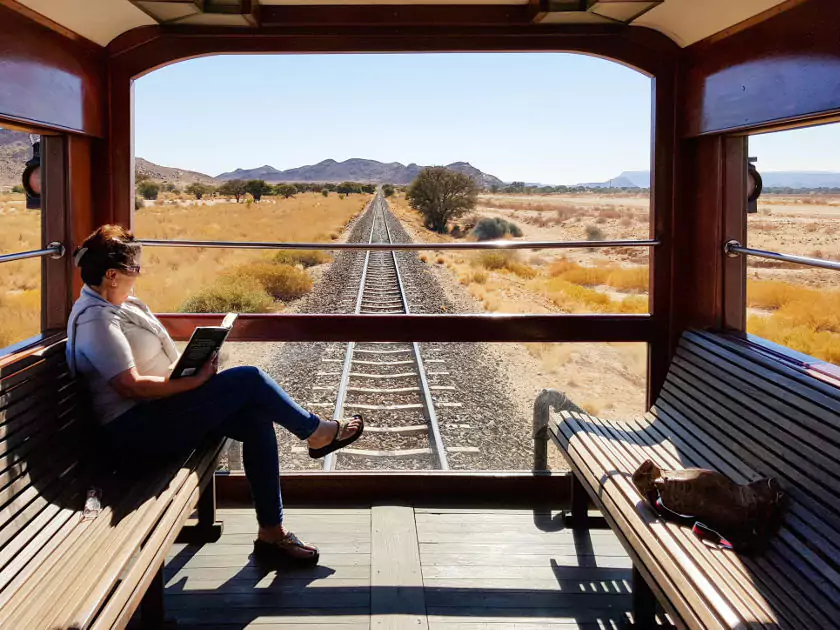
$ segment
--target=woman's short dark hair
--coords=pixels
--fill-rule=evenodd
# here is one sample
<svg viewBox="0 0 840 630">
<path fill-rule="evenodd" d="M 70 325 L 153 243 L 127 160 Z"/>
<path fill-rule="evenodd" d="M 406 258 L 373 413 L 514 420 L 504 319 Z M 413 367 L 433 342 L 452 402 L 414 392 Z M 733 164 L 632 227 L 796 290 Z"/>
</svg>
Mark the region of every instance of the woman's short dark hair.
<svg viewBox="0 0 840 630">
<path fill-rule="evenodd" d="M 128 269 L 136 265 L 141 251 L 141 244 L 137 242 L 133 233 L 118 225 L 103 225 L 96 230 L 86 238 L 82 245 L 75 250 L 74 257 L 76 265 L 80 268 L 83 281 L 88 285 L 97 286 L 101 284 L 106 272 L 110 269 Z"/>
</svg>

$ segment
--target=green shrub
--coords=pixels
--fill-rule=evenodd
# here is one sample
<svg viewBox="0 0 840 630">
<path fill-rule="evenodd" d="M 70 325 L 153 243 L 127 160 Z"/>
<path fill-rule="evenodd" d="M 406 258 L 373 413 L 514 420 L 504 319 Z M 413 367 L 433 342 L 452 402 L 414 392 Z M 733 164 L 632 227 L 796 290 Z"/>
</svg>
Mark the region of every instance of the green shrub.
<svg viewBox="0 0 840 630">
<path fill-rule="evenodd" d="M 161 188 L 159 184 L 149 180 L 138 183 L 137 189 L 142 197 L 147 200 L 156 200 Z"/>
<path fill-rule="evenodd" d="M 313 284 L 311 277 L 304 271 L 294 266 L 286 264 L 277 264 L 269 262 L 254 262 L 237 268 L 230 273 L 230 277 L 236 279 L 247 279 L 256 281 L 268 295 L 278 300 L 287 301 L 296 299 L 311 291 Z"/>
<path fill-rule="evenodd" d="M 499 217 L 486 217 L 479 220 L 473 229 L 472 234 L 480 241 L 492 240 L 503 238 L 508 235 L 516 237 L 522 237 L 522 230 L 515 224 Z"/>
<path fill-rule="evenodd" d="M 272 260 L 278 264 L 295 265 L 299 264 L 307 268 L 330 262 L 332 259 L 327 253 L 321 250 L 280 250 L 274 256 Z"/>
<path fill-rule="evenodd" d="M 260 313 L 269 312 L 273 304 L 273 300 L 256 279 L 244 277 L 221 277 L 217 283 L 198 292 L 187 298 L 180 306 L 179 311 L 187 313 L 224 313 L 228 312 L 247 313 Z"/>
<path fill-rule="evenodd" d="M 134 208 L 135 210 L 139 210 L 143 208 L 145 204 L 144 203 L 142 198 L 137 196 L 136 195 L 134 202 Z"/>
</svg>

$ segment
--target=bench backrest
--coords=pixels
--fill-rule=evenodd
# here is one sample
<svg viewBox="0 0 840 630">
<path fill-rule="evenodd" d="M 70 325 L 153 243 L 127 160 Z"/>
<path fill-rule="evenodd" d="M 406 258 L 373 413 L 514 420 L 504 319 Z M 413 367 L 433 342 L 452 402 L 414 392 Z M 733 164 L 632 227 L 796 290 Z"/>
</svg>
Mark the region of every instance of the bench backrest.
<svg viewBox="0 0 840 630">
<path fill-rule="evenodd" d="M 16 363 L 4 366 L 0 372 L 0 592 L 13 579 L 17 569 L 27 561 L 19 555 L 28 552 L 21 546 L 41 534 L 44 527 L 55 526 L 55 518 L 63 511 L 68 514 L 84 505 L 84 497 L 72 479 L 90 444 L 90 424 L 80 407 L 76 385 L 68 370 L 62 341 Z"/>
<path fill-rule="evenodd" d="M 790 509 L 784 527 L 815 551 L 814 562 L 825 567 L 831 575 L 840 564 L 840 390 L 773 359 L 744 343 L 718 334 L 689 332 L 682 338 L 661 394 L 652 410 L 652 414 L 684 418 L 682 424 L 710 437 L 719 446 L 715 455 L 715 467 L 740 483 L 763 476 L 776 477 L 791 497 Z"/>
</svg>

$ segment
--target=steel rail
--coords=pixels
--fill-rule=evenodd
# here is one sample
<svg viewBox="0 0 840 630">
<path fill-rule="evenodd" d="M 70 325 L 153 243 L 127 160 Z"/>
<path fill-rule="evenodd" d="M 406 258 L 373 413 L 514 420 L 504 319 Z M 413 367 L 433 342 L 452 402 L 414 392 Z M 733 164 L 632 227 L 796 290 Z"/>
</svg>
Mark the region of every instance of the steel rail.
<svg viewBox="0 0 840 630">
<path fill-rule="evenodd" d="M 418 342 L 412 342 L 413 352 L 418 371 L 426 418 L 429 425 L 429 442 L 440 470 L 450 470 L 433 402 L 429 385 L 427 380 Z M 406 314 L 410 314 L 409 306 L 406 298 L 406 294 L 399 269 L 396 252 L 392 250 L 391 254 L 393 261 L 401 299 Z M 380 210 L 388 239 L 390 243 L 392 239 L 386 216 L 381 204 L 388 204 L 380 198 Z"/>
<path fill-rule="evenodd" d="M 338 423 L 343 417 L 345 400 L 351 372 L 356 341 L 350 341 L 347 346 L 333 417 L 333 421 Z M 360 314 L 370 257 L 370 251 L 366 251 L 354 313 Z M 336 452 L 327 455 L 324 462 L 324 471 L 335 471 L 336 461 Z M 371 228 L 369 236 L 369 243 L 373 240 L 375 225 L 375 216 L 371 223 Z M 369 206 L 369 210 L 376 199 L 376 196 Z"/>
<path fill-rule="evenodd" d="M 362 243 L 357 242 L 343 243 L 321 242 L 272 242 L 168 240 L 139 239 L 138 242 L 148 247 L 182 247 L 281 250 L 362 250 L 366 251 L 379 250 L 391 251 L 400 250 L 467 250 L 520 249 L 526 250 L 537 249 L 561 249 L 623 247 L 655 247 L 661 244 L 658 239 L 634 240 L 590 241 L 525 241 L 497 240 L 477 242 L 443 243 Z"/>
<path fill-rule="evenodd" d="M 417 367 L 420 383 L 420 388 L 424 414 L 428 427 L 429 442 L 437 470 L 450 470 L 432 399 L 429 384 L 425 374 L 425 370 L 418 342 L 412 342 L 411 347 L 414 362 Z M 348 388 L 354 360 L 356 342 L 349 342 L 343 364 L 342 374 L 338 389 L 333 419 L 337 421 L 343 418 Z M 369 236 L 369 244 L 373 240 L 376 230 L 377 222 L 381 220 L 389 243 L 393 240 L 384 209 L 384 202 L 380 195 L 376 195 L 368 207 L 371 214 L 371 226 Z M 371 260 L 369 248 L 366 252 L 356 300 L 355 313 L 361 314 Z M 400 302 L 406 315 L 410 312 L 405 290 L 395 252 L 391 250 L 391 254 Z M 339 452 L 328 455 L 324 463 L 324 471 L 334 471 L 337 467 L 337 456 Z M 365 244 L 359 243 L 359 249 L 363 249 Z"/>
<path fill-rule="evenodd" d="M 0 255 L 0 263 L 3 263 L 48 256 L 53 259 L 60 259 L 65 255 L 66 251 L 64 245 L 58 242 L 52 242 L 44 249 L 13 253 L 11 254 Z"/>
<path fill-rule="evenodd" d="M 724 246 L 724 253 L 730 257 L 736 257 L 740 255 L 751 256 L 818 268 L 840 271 L 840 261 L 835 261 L 824 259 L 798 256 L 765 250 L 755 249 L 744 247 L 736 240 L 730 240 Z"/>
</svg>

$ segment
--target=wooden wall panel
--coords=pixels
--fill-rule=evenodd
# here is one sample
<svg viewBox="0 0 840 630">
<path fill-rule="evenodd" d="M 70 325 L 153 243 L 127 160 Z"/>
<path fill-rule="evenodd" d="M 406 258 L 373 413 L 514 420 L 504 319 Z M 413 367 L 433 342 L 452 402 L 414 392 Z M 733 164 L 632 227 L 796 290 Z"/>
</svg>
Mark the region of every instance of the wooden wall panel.
<svg viewBox="0 0 840 630">
<path fill-rule="evenodd" d="M 833 114 L 840 114 L 840 6 L 836 0 L 808 0 L 765 21 L 723 39 L 699 43 L 686 49 L 685 89 L 682 98 L 684 115 L 682 129 L 685 136 L 693 136 L 788 123 Z"/>
<path fill-rule="evenodd" d="M 73 300 L 79 295 L 83 284 L 79 270 L 73 265 L 72 254 L 75 247 L 81 244 L 84 239 L 99 223 L 95 212 L 93 188 L 94 187 L 92 146 L 94 139 L 77 136 L 68 136 L 67 161 L 68 180 L 72 183 L 68 192 L 68 223 L 67 233 L 68 252 L 67 261 L 71 282 L 68 299 Z M 101 176 L 97 172 L 97 183 Z"/>
<path fill-rule="evenodd" d="M 42 243 L 45 247 L 49 242 L 59 242 L 67 244 L 68 191 L 66 138 L 59 135 L 42 137 L 41 143 L 43 192 L 42 199 Z M 47 257 L 41 259 L 42 277 L 42 298 L 41 331 L 59 330 L 65 327 L 69 311 L 69 278 L 68 257 L 54 259 Z"/>
<path fill-rule="evenodd" d="M 0 112 L 0 118 L 26 125 L 33 125 L 43 129 L 65 130 L 98 136 L 104 135 L 105 61 L 104 50 L 93 45 L 69 39 L 5 6 L 0 5 Z"/>
<path fill-rule="evenodd" d="M 674 230 L 674 264 L 673 285 L 679 289 L 673 292 L 671 345 L 675 344 L 682 330 L 693 327 L 718 329 L 722 326 L 723 230 L 722 215 L 724 180 L 723 166 L 724 154 L 724 139 L 718 135 L 683 141 L 681 145 L 680 186 L 675 207 Z"/>
</svg>

